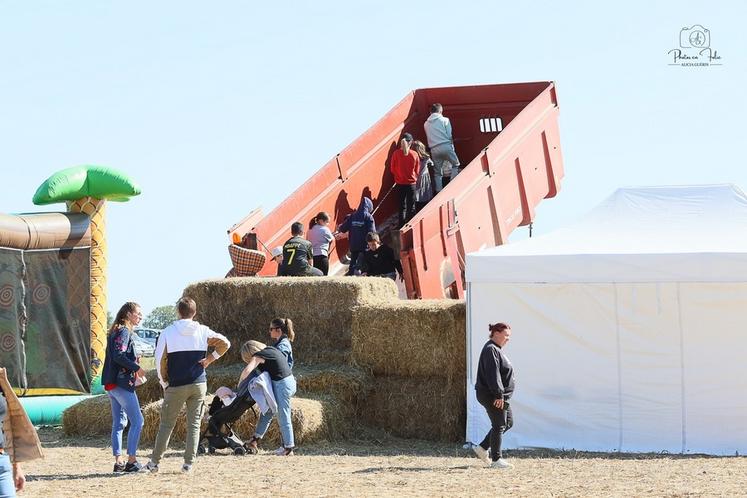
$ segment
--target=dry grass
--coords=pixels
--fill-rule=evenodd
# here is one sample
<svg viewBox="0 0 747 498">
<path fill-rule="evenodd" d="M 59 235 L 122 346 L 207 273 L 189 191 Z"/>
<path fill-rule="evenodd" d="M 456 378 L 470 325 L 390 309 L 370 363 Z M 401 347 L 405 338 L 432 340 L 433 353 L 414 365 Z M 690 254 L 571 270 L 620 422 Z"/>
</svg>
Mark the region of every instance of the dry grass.
<svg viewBox="0 0 747 498">
<path fill-rule="evenodd" d="M 437 444 L 413 440 L 381 439 L 378 443 L 360 442 L 309 445 L 302 448 L 290 461 L 265 451 L 255 456 L 238 457 L 223 455 L 199 457 L 192 476 L 180 474 L 181 448 L 167 452 L 158 475 L 114 475 L 110 473 L 112 460 L 107 438 L 87 439 L 62 437 L 59 431 L 44 429 L 40 435 L 48 458 L 23 464 L 29 481 L 22 497 L 132 496 L 329 496 L 464 496 L 584 497 L 589 496 L 621 497 L 638 496 L 744 496 L 747 471 L 747 458 L 711 458 L 644 455 L 640 456 L 560 453 L 508 453 L 515 469 L 500 472 L 482 467 L 479 461 L 456 445 Z M 146 460 L 151 448 L 142 446 L 140 453 L 141 461 Z"/>
<path fill-rule="evenodd" d="M 362 305 L 354 310 L 352 328 L 352 346 L 354 362 L 358 365 L 371 370 L 375 375 L 393 375 L 411 377 L 439 377 L 451 382 L 464 381 L 466 368 L 465 338 L 466 334 L 465 301 L 445 300 L 423 300 L 419 301 L 398 301 L 373 305 Z"/>
<path fill-rule="evenodd" d="M 330 277 L 326 278 L 300 277 L 266 278 L 250 277 L 203 281 L 192 284 L 183 293 L 195 299 L 198 306 L 197 320 L 228 337 L 233 345 L 226 356 L 229 362 L 239 362 L 239 348 L 242 342 L 251 339 L 268 341 L 268 324 L 274 317 L 286 317 L 293 319 L 297 336 L 294 345 L 294 354 L 299 361 L 329 363 L 336 362 L 347 356 L 351 346 L 350 334 L 353 308 L 365 304 L 381 303 L 397 299 L 397 286 L 389 279 Z"/>
</svg>

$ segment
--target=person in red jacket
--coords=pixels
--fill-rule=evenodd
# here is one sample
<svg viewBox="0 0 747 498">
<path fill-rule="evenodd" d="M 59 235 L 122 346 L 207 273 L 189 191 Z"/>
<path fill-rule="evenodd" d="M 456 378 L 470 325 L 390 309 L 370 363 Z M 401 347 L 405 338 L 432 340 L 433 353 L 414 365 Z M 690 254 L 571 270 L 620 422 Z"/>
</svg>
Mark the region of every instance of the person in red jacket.
<svg viewBox="0 0 747 498">
<path fill-rule="evenodd" d="M 409 133 L 404 133 L 400 143 L 400 147 L 393 152 L 390 162 L 390 169 L 393 175 L 397 190 L 399 194 L 400 205 L 399 214 L 399 229 L 415 214 L 415 197 L 416 185 L 420 168 L 420 159 L 418 155 L 411 147 L 413 136 Z"/>
</svg>

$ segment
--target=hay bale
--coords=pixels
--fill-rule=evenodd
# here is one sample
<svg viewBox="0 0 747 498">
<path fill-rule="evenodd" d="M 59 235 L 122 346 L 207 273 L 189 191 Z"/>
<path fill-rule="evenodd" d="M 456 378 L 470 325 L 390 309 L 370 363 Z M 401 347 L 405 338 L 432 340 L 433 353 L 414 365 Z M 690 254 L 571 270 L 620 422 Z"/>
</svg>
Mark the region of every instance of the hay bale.
<svg viewBox="0 0 747 498">
<path fill-rule="evenodd" d="M 309 397 L 294 397 L 292 401 L 292 419 L 296 444 L 306 443 L 323 439 L 335 439 L 350 435 L 352 425 L 350 419 L 349 403 L 343 402 L 331 395 L 318 395 Z M 65 410 L 62 421 L 64 433 L 69 436 L 105 436 L 110 434 L 112 421 L 110 403 L 107 394 L 89 398 L 74 405 Z M 160 412 L 163 400 L 158 400 L 141 405 L 144 417 L 144 425 L 141 435 L 141 444 L 153 444 L 160 424 Z M 250 409 L 234 425 L 234 430 L 243 438 L 247 439 L 252 435 L 258 419 L 258 413 Z M 185 410 L 181 411 L 170 441 L 185 442 L 186 430 Z M 238 377 L 236 366 L 220 371 L 213 378 L 214 385 L 228 385 L 221 380 Z M 280 439 L 277 422 L 273 421 L 265 438 L 266 444 L 278 444 Z M 311 373 L 305 380 L 307 386 L 314 382 L 321 383 L 325 374 L 315 375 Z M 213 396 L 209 394 L 206 398 L 206 407 L 212 400 Z M 345 390 L 338 387 L 338 393 Z M 201 430 L 205 429 L 204 420 Z M 341 380 L 336 382 L 341 385 Z"/>
<path fill-rule="evenodd" d="M 360 399 L 364 393 L 371 379 L 366 373 L 354 367 L 346 366 L 320 365 L 310 365 L 296 367 L 293 372 L 297 379 L 298 391 L 304 393 L 312 393 L 329 397 L 336 399 L 340 404 L 338 409 L 347 416 L 355 416 L 358 410 Z"/>
<path fill-rule="evenodd" d="M 396 436 L 437 441 L 456 442 L 464 440 L 466 421 L 466 390 L 465 383 L 444 383 L 443 378 L 414 378 L 393 376 L 375 377 L 360 409 L 361 419 L 368 426 L 384 430 Z"/>
<path fill-rule="evenodd" d="M 335 400 L 327 398 L 310 399 L 306 398 L 294 398 L 292 402 L 292 418 L 295 440 L 297 445 L 334 437 L 341 434 L 347 434 L 347 421 L 338 416 L 339 410 Z M 153 444 L 160 424 L 160 411 L 163 400 L 159 400 L 144 406 L 143 411 L 145 421 L 141 436 L 141 443 L 146 444 Z M 250 439 L 258 420 L 258 410 L 250 409 L 232 426 L 241 439 Z M 184 442 L 186 438 L 186 423 L 185 410 L 183 409 L 178 417 L 170 441 L 177 442 Z M 268 447 L 279 444 L 280 438 L 276 419 L 271 424 L 262 444 Z M 212 401 L 212 395 L 208 395 L 205 400 L 206 406 Z M 205 429 L 205 420 L 203 420 L 201 431 Z"/>
<path fill-rule="evenodd" d="M 71 406 L 63 411 L 62 421 L 63 431 L 65 435 L 72 436 L 102 436 L 111 434 L 112 421 L 110 401 L 108 395 L 104 394 L 86 399 Z"/>
<path fill-rule="evenodd" d="M 288 317 L 294 321 L 297 336 L 294 345 L 294 354 L 299 362 L 310 363 L 328 363 L 348 359 L 351 346 L 351 327 L 354 307 L 369 304 L 398 300 L 396 284 L 388 279 L 377 278 L 327 277 L 323 278 L 305 277 L 283 277 L 269 278 L 247 277 L 204 281 L 192 284 L 184 290 L 184 294 L 196 300 L 198 308 L 197 320 L 228 337 L 233 342 L 226 359 L 230 362 L 240 362 L 240 344 L 249 339 L 268 341 L 268 325 L 274 317 Z"/>
<path fill-rule="evenodd" d="M 354 310 L 352 328 L 352 348 L 354 364 L 371 370 L 375 375 L 392 375 L 408 377 L 434 377 L 445 378 L 449 382 L 464 382 L 466 369 L 466 307 L 464 301 L 448 300 L 423 300 L 419 301 L 402 301 L 360 306 Z"/>
<path fill-rule="evenodd" d="M 135 391 L 138 397 L 141 407 L 142 407 L 152 402 L 163 398 L 163 389 L 161 386 L 155 369 L 146 370 L 146 377 L 148 381 L 140 386 L 136 387 Z"/>
</svg>

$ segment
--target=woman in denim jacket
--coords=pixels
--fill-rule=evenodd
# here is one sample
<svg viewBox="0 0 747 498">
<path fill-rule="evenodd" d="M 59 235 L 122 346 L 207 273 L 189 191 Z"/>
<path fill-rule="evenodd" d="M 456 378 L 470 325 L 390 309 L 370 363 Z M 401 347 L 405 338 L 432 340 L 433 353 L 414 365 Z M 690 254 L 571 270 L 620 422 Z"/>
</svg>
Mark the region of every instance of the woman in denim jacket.
<svg viewBox="0 0 747 498">
<path fill-rule="evenodd" d="M 144 420 L 135 390 L 137 378 L 144 377 L 145 372 L 139 365 L 134 349 L 134 328 L 140 323 L 142 316 L 140 305 L 129 301 L 121 307 L 108 334 L 105 360 L 102 375 L 102 383 L 110 399 L 112 414 L 112 430 L 111 435 L 113 454 L 115 459 L 114 472 L 138 472 L 143 467 L 137 462 L 136 453 Z M 128 460 L 126 465 L 122 453 L 122 433 L 129 418 L 130 425 L 127 441 Z"/>
</svg>

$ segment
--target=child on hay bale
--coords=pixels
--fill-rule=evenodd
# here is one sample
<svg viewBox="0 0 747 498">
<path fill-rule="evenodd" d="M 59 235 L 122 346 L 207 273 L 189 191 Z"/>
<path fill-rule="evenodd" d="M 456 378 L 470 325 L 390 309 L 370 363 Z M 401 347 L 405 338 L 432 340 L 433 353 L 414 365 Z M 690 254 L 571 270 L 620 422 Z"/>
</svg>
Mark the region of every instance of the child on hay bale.
<svg viewBox="0 0 747 498">
<path fill-rule="evenodd" d="M 291 416 L 291 399 L 296 391 L 296 380 L 292 373 L 285 356 L 280 350 L 257 341 L 250 340 L 243 344 L 241 350 L 241 357 L 247 364 L 240 377 L 240 382 L 252 373 L 255 369 L 269 374 L 272 382 L 272 388 L 277 405 L 278 424 L 280 429 L 283 445 L 276 453 L 280 456 L 292 456 L 294 452 L 294 437 Z M 256 453 L 260 440 L 265 435 L 273 416 L 272 410 L 268 410 L 261 415 L 256 427 L 254 435 L 247 444 L 247 448 L 251 453 Z"/>
<path fill-rule="evenodd" d="M 192 298 L 182 297 L 176 304 L 179 319 L 164 329 L 159 338 L 156 350 L 156 362 L 159 378 L 165 389 L 159 428 L 151 457 L 145 468 L 154 474 L 159 471 L 158 465 L 167 447 L 181 409 L 186 405 L 187 431 L 182 473 L 191 473 L 200 437 L 200 422 L 207 388 L 205 368 L 218 359 L 230 348 L 230 341 L 224 336 L 193 320 L 196 313 L 196 303 Z M 214 351 L 210 355 L 206 355 L 207 347 L 213 347 Z"/>
<path fill-rule="evenodd" d="M 394 251 L 389 247 L 382 244 L 379 236 L 376 232 L 372 232 L 367 235 L 368 250 L 363 254 L 362 275 L 367 276 L 378 276 L 390 278 L 395 281 L 398 274 L 401 281 L 403 279 L 403 271 L 400 260 L 395 259 Z"/>
<path fill-rule="evenodd" d="M 300 222 L 294 222 L 291 226 L 291 233 L 292 237 L 283 244 L 283 259 L 280 274 L 283 276 L 323 276 L 323 272 L 313 266 L 313 259 L 312 246 L 310 242 L 304 238 L 304 225 Z"/>
<path fill-rule="evenodd" d="M 312 220 L 310 224 L 309 239 L 312 245 L 313 262 L 313 266 L 321 271 L 326 276 L 329 270 L 329 261 L 328 256 L 331 244 L 334 239 L 334 236 L 328 227 L 330 217 L 328 213 L 321 211 Z"/>
<path fill-rule="evenodd" d="M 277 271 L 276 276 L 281 276 L 281 268 L 283 260 L 283 246 L 277 246 L 272 250 L 271 255 L 272 256 L 271 260 L 277 264 Z"/>
</svg>

